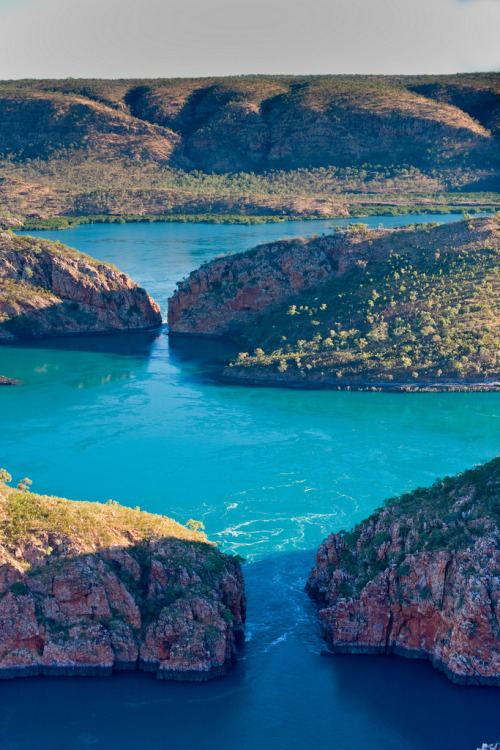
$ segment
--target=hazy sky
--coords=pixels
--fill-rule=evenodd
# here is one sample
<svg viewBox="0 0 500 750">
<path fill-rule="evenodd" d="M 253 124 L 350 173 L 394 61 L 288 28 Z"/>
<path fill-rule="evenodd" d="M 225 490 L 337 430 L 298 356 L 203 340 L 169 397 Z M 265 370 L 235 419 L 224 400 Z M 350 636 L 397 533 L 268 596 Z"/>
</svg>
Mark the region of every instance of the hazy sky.
<svg viewBox="0 0 500 750">
<path fill-rule="evenodd" d="M 0 78 L 47 77 L 165 77 L 265 73 L 445 73 L 479 70 L 498 70 L 500 66 L 500 0 L 105 0 L 0 0 Z"/>
</svg>

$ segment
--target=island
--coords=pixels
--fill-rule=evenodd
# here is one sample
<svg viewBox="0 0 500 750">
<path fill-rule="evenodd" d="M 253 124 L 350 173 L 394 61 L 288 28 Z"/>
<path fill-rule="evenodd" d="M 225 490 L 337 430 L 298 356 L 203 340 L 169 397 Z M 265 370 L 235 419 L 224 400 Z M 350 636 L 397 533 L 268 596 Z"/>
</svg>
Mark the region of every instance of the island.
<svg viewBox="0 0 500 750">
<path fill-rule="evenodd" d="M 243 579 L 239 557 L 224 554 L 206 537 L 199 522 L 190 521 L 187 528 L 169 518 L 126 507 L 112 501 L 105 503 L 75 501 L 32 493 L 26 478 L 15 489 L 9 485 L 11 477 L 5 470 L 0 470 L 0 678 L 41 675 L 106 676 L 117 670 L 145 670 L 167 680 L 204 680 L 224 674 L 235 658 L 237 641 L 242 638 L 246 607 Z"/>
<path fill-rule="evenodd" d="M 17 236 L 8 231 L 0 233 L 0 344 L 44 336 L 127 331 L 158 327 L 162 320 L 159 306 L 152 300 L 144 289 L 115 267 L 59 243 L 27 236 Z"/>
<path fill-rule="evenodd" d="M 234 338 L 240 351 L 221 374 L 230 381 L 285 386 L 401 390 L 498 390 L 500 383 L 499 362 L 500 338 L 496 321 L 500 315 L 498 261 L 500 250 L 500 216 L 496 215 L 442 224 L 413 225 L 396 229 L 368 229 L 365 224 L 357 223 L 322 236 L 279 241 L 263 245 L 243 253 L 216 258 L 189 274 L 169 301 L 168 322 L 171 335 L 198 335 Z"/>
<path fill-rule="evenodd" d="M 332 534 L 320 545 L 308 584 L 308 592 L 319 604 L 321 626 L 329 648 L 335 652 L 396 654 L 407 657 L 428 659 L 454 682 L 465 684 L 500 685 L 500 457 L 452 477 L 446 477 L 428 488 L 421 488 L 391 499 L 351 531 Z"/>
</svg>

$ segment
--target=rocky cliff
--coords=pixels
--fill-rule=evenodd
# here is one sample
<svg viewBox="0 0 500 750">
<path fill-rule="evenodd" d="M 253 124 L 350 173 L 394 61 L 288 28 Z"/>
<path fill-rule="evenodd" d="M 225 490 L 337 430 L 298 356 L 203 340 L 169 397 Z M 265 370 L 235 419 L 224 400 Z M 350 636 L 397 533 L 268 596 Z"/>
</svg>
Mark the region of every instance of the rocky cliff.
<svg viewBox="0 0 500 750">
<path fill-rule="evenodd" d="M 225 673 L 235 656 L 236 641 L 242 634 L 246 608 L 242 574 L 237 558 L 220 553 L 200 531 L 188 529 L 165 517 L 123 507 L 110 501 L 106 504 L 79 502 L 33 494 L 25 490 L 14 490 L 0 481 L 0 678 L 37 675 L 110 675 L 113 670 L 138 669 L 154 672 L 158 678 L 180 680 L 205 680 Z M 11 478 L 3 471 L 4 481 Z"/>
<path fill-rule="evenodd" d="M 192 272 L 186 279 L 178 284 L 178 289 L 169 301 L 168 322 L 171 333 L 216 335 L 223 336 L 241 332 L 247 326 L 251 325 L 257 314 L 303 290 L 313 288 L 339 272 L 339 263 L 342 270 L 351 243 L 345 241 L 345 236 L 338 234 L 324 239 L 310 241 L 300 238 L 261 245 L 247 252 L 215 259 Z"/>
<path fill-rule="evenodd" d="M 0 236 L 0 342 L 51 335 L 70 333 L 107 332 L 157 326 L 161 324 L 160 309 L 144 290 L 113 266 L 95 260 L 86 255 L 58 243 L 2 232 Z"/>
<path fill-rule="evenodd" d="M 334 387 L 498 387 L 499 371 L 497 354 L 500 344 L 494 321 L 499 313 L 498 254 L 500 250 L 500 224 L 497 217 L 387 230 L 369 230 L 362 223 L 326 236 L 270 243 L 238 255 L 222 257 L 200 267 L 181 283 L 169 303 L 168 322 L 172 333 L 239 336 L 249 343 L 225 372 L 228 377 L 248 380 Z"/>
<path fill-rule="evenodd" d="M 333 651 L 360 653 L 393 653 L 409 657 L 426 658 L 457 683 L 500 685 L 500 458 L 451 478 L 446 478 L 427 489 L 419 489 L 388 501 L 387 505 L 351 531 L 332 534 L 320 546 L 308 585 L 309 594 L 319 602 L 322 628 L 329 647 Z"/>
</svg>

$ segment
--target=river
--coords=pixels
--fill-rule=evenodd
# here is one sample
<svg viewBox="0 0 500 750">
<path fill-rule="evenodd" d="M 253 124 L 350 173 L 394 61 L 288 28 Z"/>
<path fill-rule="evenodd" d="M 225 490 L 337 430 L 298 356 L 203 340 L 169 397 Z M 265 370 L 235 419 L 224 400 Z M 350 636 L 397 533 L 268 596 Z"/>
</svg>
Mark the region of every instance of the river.
<svg viewBox="0 0 500 750">
<path fill-rule="evenodd" d="M 331 531 L 351 527 L 392 495 L 462 470 L 499 453 L 500 393 L 403 394 L 281 390 L 220 384 L 212 377 L 209 360 L 226 351 L 225 345 L 196 340 L 170 342 L 164 330 L 129 335 L 74 337 L 1 347 L 0 373 L 25 380 L 23 387 L 0 389 L 0 464 L 17 478 L 31 477 L 34 491 L 85 500 L 113 500 L 185 521 L 190 518 L 202 520 L 210 537 L 222 541 L 222 549 L 246 556 L 245 574 L 249 604 L 247 639 L 238 664 L 227 677 L 202 685 L 157 682 L 150 674 L 118 674 L 108 679 L 35 678 L 0 683 L 0 747 L 4 750 L 69 750 L 75 748 L 182 750 L 203 745 L 220 750 L 314 749 L 324 747 L 348 750 L 475 750 L 482 742 L 500 740 L 498 689 L 455 686 L 427 663 L 393 658 L 325 654 L 314 607 L 303 591 L 316 546 Z M 118 266 L 146 288 L 164 310 L 177 281 L 206 259 L 282 237 L 327 233 L 337 220 L 249 226 L 188 224 L 92 225 L 56 232 L 31 233 L 58 240 Z M 450 216 L 367 218 L 368 225 L 457 220 Z"/>
</svg>

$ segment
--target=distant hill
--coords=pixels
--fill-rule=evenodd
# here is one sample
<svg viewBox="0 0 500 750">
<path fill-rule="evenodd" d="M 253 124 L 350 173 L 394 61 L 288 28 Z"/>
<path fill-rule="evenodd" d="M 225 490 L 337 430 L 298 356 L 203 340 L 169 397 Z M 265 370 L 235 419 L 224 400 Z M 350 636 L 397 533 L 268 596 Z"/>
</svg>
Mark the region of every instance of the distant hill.
<svg viewBox="0 0 500 750">
<path fill-rule="evenodd" d="M 500 387 L 499 291 L 500 223 L 496 217 L 388 230 L 368 230 L 365 224 L 353 224 L 349 229 L 310 239 L 285 240 L 257 247 L 245 253 L 219 258 L 190 273 L 169 302 L 169 326 L 173 333 L 237 337 L 242 351 L 224 374 L 234 379 L 340 388 L 443 388 Z"/>
<path fill-rule="evenodd" d="M 500 161 L 500 74 L 483 73 L 448 76 L 250 76 L 207 79 L 0 81 L 0 198 L 7 218 L 50 217 L 57 215 L 207 213 L 271 215 L 347 214 L 350 206 L 377 203 L 391 205 L 390 195 L 413 194 L 441 196 L 439 203 L 450 204 L 446 192 L 497 192 Z M 362 202 L 357 193 L 369 194 Z M 419 202 L 414 195 L 406 204 Z"/>
<path fill-rule="evenodd" d="M 35 81 L 0 83 L 1 153 L 23 158 L 44 158 L 58 150 L 87 148 L 107 156 L 128 153 L 163 163 L 216 173 L 254 170 L 397 164 L 433 167 L 437 164 L 484 165 L 499 156 L 497 140 L 500 136 L 500 76 L 496 74 L 412 78 L 408 77 L 346 76 L 291 77 L 269 76 L 229 78 L 126 81 Z"/>
</svg>

